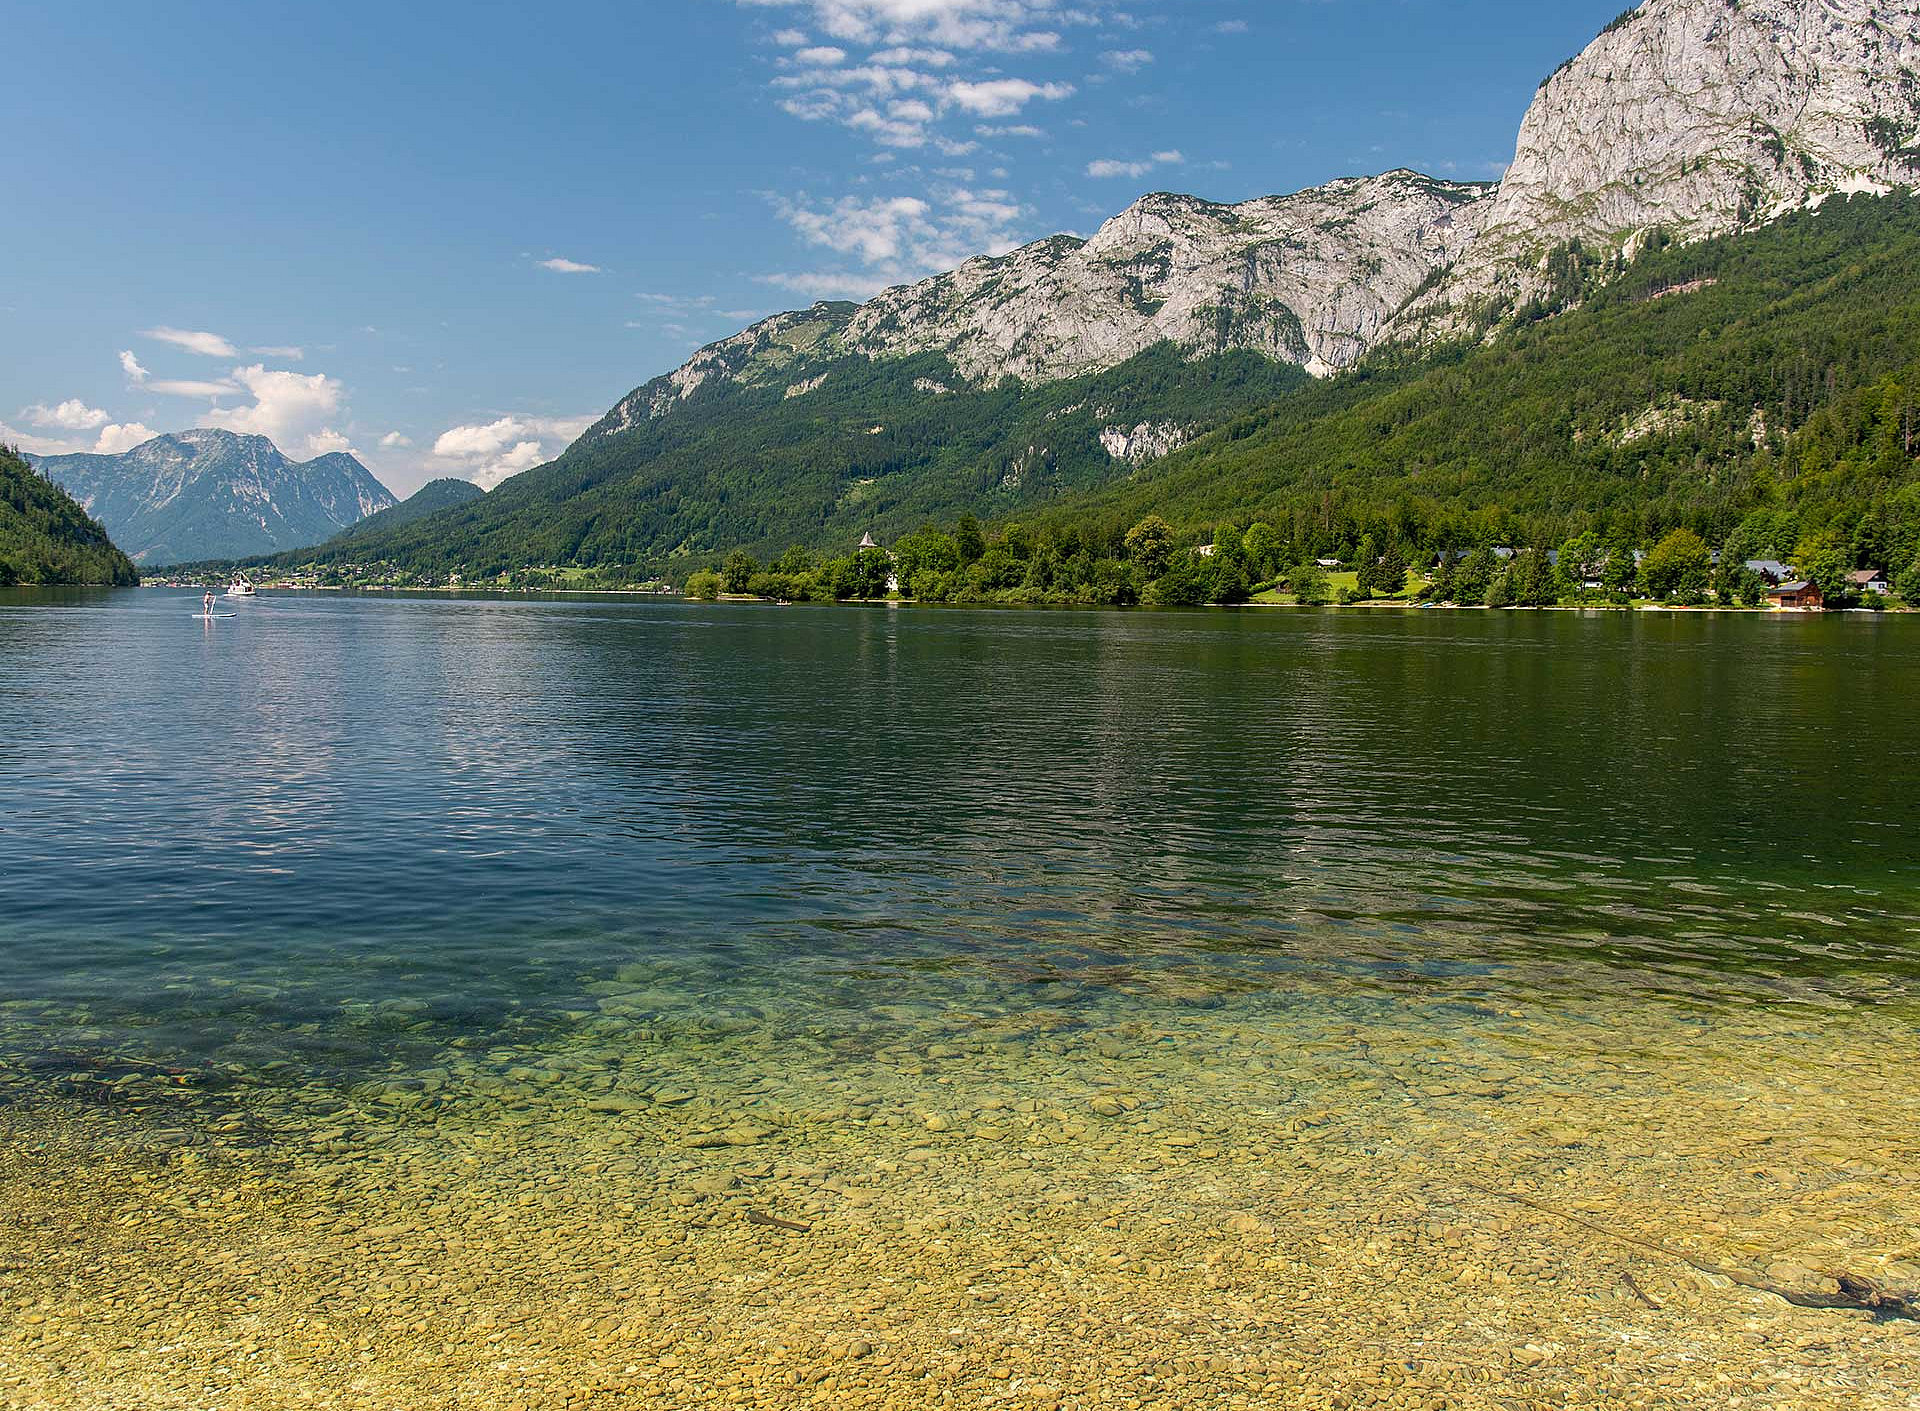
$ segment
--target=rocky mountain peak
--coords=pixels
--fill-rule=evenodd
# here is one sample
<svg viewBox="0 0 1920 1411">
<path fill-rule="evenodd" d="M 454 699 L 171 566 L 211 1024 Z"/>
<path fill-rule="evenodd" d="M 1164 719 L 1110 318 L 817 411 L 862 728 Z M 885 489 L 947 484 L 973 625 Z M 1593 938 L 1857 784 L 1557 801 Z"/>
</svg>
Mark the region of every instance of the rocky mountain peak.
<svg viewBox="0 0 1920 1411">
<path fill-rule="evenodd" d="M 219 428 L 194 428 L 158 436 L 118 455 L 84 454 L 35 458 L 35 464 L 82 503 L 138 562 L 157 563 L 252 554 L 320 542 L 345 526 L 396 503 L 391 495 L 352 454 L 334 451 L 303 463 L 288 460 L 267 437 Z"/>
<path fill-rule="evenodd" d="M 1195 196 L 1169 192 L 1155 192 L 1141 197 L 1123 211 L 1105 221 L 1091 239 L 1084 242 L 1081 248 L 1095 256 L 1104 256 L 1170 239 L 1197 220 L 1217 219 L 1231 208 Z"/>
<path fill-rule="evenodd" d="M 1108 369 L 1157 344 L 1172 343 L 1195 357 L 1246 349 L 1323 374 L 1352 365 L 1407 297 L 1463 250 L 1473 225 L 1463 214 L 1489 197 L 1490 187 L 1395 172 L 1232 205 L 1166 192 L 1146 195 L 1103 224 L 1090 240 L 1061 234 L 880 294 L 863 305 L 827 304 L 774 316 L 699 352 L 677 371 L 636 390 L 586 436 L 619 434 L 715 384 L 778 385 L 795 398 L 823 386 L 819 369 L 844 356 L 885 358 L 935 352 L 950 361 L 960 381 L 983 386 L 1009 376 L 1034 385 Z"/>
<path fill-rule="evenodd" d="M 1661 223 L 1680 235 L 1717 232 L 1837 191 L 1911 185 L 1920 171 L 1920 86 L 1920 0 L 1652 0 L 1621 18 L 1541 87 L 1522 124 L 1516 154 L 1488 216 L 1488 235 L 1532 227 L 1604 235 Z"/>
<path fill-rule="evenodd" d="M 153 439 L 164 442 L 169 441 L 194 447 L 231 446 L 250 441 L 270 444 L 265 437 L 242 435 L 223 428 L 192 428 L 182 431 L 164 434 Z"/>
<path fill-rule="evenodd" d="M 1577 239 L 1590 247 L 1624 247 L 1656 227 L 1679 240 L 1730 232 L 1838 194 L 1914 186 L 1920 176 L 1920 0 L 1651 0 L 1623 14 L 1585 49 L 1543 81 L 1522 123 L 1514 158 L 1494 199 L 1481 210 L 1479 236 L 1449 283 L 1409 312 L 1405 324 L 1457 327 L 1457 311 L 1498 298 L 1526 297 L 1539 290 L 1541 257 L 1555 246 Z"/>
<path fill-rule="evenodd" d="M 825 386 L 835 359 L 940 354 L 961 383 L 982 386 L 1010 376 L 1032 386 L 1113 368 L 1154 345 L 1170 343 L 1194 357 L 1245 349 L 1325 375 L 1347 368 L 1383 339 L 1417 340 L 1475 330 L 1484 311 L 1516 306 L 1550 287 L 1550 253 L 1577 239 L 1595 253 L 1631 249 L 1655 228 L 1681 240 L 1733 230 L 1839 194 L 1920 185 L 1920 0 L 1650 0 L 1625 14 L 1541 84 L 1522 123 L 1513 163 L 1499 186 L 1441 181 L 1404 169 L 1230 205 L 1165 191 L 1144 195 L 1085 239 L 1062 234 L 882 293 L 863 305 L 825 304 L 771 318 L 699 352 L 680 369 L 631 393 L 587 438 L 620 433 L 717 384 L 776 385 L 792 400 Z"/>
</svg>

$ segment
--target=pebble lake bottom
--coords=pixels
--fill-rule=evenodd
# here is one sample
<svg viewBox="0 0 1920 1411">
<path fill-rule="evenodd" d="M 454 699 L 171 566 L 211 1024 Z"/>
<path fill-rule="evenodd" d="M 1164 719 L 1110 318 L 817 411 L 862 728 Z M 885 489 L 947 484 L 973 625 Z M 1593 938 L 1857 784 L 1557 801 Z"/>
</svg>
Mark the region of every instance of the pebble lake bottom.
<svg viewBox="0 0 1920 1411">
<path fill-rule="evenodd" d="M 0 594 L 0 1190 L 0 1405 L 26 1407 L 1907 1407 L 1920 1406 L 1920 1322 L 1781 1297 L 1833 1294 L 1838 1271 L 1896 1290 L 1920 1286 L 1920 1100 L 1910 1075 L 1920 977 L 1920 622 L 1567 614 L 1102 614 L 716 608 L 623 602 L 261 597 L 229 624 L 188 622 L 182 593 Z"/>
</svg>

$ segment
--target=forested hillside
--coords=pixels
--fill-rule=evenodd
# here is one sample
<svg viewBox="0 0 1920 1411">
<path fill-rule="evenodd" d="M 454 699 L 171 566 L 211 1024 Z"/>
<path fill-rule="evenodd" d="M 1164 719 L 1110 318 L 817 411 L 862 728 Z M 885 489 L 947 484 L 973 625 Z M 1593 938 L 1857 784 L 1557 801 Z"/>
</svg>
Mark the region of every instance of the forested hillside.
<svg viewBox="0 0 1920 1411">
<path fill-rule="evenodd" d="M 488 575 L 529 564 L 626 565 L 637 578 L 654 569 L 683 573 L 737 544 L 769 550 L 794 541 L 821 547 L 855 541 L 867 530 L 888 538 L 931 516 L 967 511 L 988 515 L 1027 512 L 1134 473 L 1134 463 L 1103 446 L 1102 431 L 1116 424 L 1186 435 L 1218 425 L 1309 380 L 1300 369 L 1243 352 L 1192 361 L 1163 346 L 1105 373 L 1029 389 L 1009 379 L 991 390 L 966 390 L 943 357 L 928 355 L 878 362 L 856 357 L 833 363 L 820 386 L 794 398 L 781 386 L 720 385 L 703 390 L 668 415 L 615 436 L 581 441 L 557 462 L 514 478 L 479 500 L 407 525 L 363 527 L 349 538 L 291 558 L 317 562 L 385 560 L 416 570 Z"/>
<path fill-rule="evenodd" d="M 1431 550 L 1483 543 L 1552 544 L 1583 528 L 1645 544 L 1682 525 L 1717 545 L 1754 516 L 1772 525 L 1763 547 L 1785 550 L 1810 530 L 1885 524 L 1906 543 L 1920 528 L 1920 494 L 1912 489 L 1920 440 L 1920 198 L 1902 195 L 1832 201 L 1749 234 L 1647 254 L 1568 313 L 1537 305 L 1528 324 L 1488 345 L 1445 352 L 1430 360 L 1386 357 L 1238 420 L 1129 482 L 1042 518 L 1114 534 L 1153 511 L 1190 536 L 1208 536 L 1217 523 L 1265 520 L 1305 548 L 1338 555 L 1369 532 Z M 1572 249 L 1555 257 L 1562 299 L 1582 294 L 1598 274 Z"/>
<path fill-rule="evenodd" d="M 917 596 L 951 600 L 1103 602 L 1232 600 L 1305 561 L 1416 566 L 1480 551 L 1474 574 L 1487 576 L 1492 550 L 1577 548 L 1570 581 L 1608 561 L 1623 567 L 1615 593 L 1634 586 L 1633 551 L 1686 547 L 1703 589 L 1709 547 L 1732 565 L 1751 557 L 1798 561 L 1834 600 L 1846 600 L 1848 570 L 1879 568 L 1912 593 L 1920 572 L 1920 199 L 1907 195 L 1834 201 L 1748 235 L 1647 254 L 1623 271 L 1601 271 L 1572 248 L 1555 256 L 1557 300 L 1536 305 L 1519 328 L 1491 343 L 1373 359 L 1348 376 L 1290 393 L 1116 486 L 999 526 L 947 521 L 896 544 L 902 588 Z M 788 596 L 858 595 L 886 577 L 885 566 L 854 556 L 816 565 L 799 547 L 756 587 Z M 729 588 L 754 582 L 738 557 L 723 578 Z M 1220 545 L 1211 560 L 1175 552 L 1182 545 Z M 1730 597 L 1755 585 L 1725 582 Z M 1530 572 L 1546 559 L 1521 555 Z"/>
<path fill-rule="evenodd" d="M 88 516 L 71 497 L 32 468 L 12 450 L 0 446 L 0 587 L 18 584 L 79 584 L 130 585 L 139 581 L 132 562 L 112 544 L 103 528 Z"/>
<path fill-rule="evenodd" d="M 446 477 L 430 481 L 405 500 L 370 515 L 345 529 L 326 542 L 336 547 L 352 540 L 383 533 L 418 521 L 445 509 L 468 504 L 483 498 L 485 491 L 468 480 Z M 291 558 L 303 559 L 309 556 L 297 551 Z"/>
</svg>

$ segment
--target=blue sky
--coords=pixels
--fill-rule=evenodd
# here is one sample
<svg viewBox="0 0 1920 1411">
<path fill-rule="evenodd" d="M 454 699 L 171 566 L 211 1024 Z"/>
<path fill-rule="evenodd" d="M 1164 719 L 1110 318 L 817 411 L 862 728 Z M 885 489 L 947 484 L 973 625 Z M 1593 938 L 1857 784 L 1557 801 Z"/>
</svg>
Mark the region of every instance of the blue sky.
<svg viewBox="0 0 1920 1411">
<path fill-rule="evenodd" d="M 1145 191 L 1169 188 L 1230 201 L 1403 166 L 1460 178 L 1496 178 L 1539 78 L 1590 40 L 1624 0 L 852 0 L 635 0 L 617 5 L 180 3 L 11 6 L 5 27 L 15 80 L 0 89 L 0 183 L 11 195 L 0 248 L 0 436 L 33 450 L 118 449 L 151 433 L 209 424 L 269 434 L 292 456 L 349 447 L 398 493 L 446 473 L 490 483 L 551 456 L 622 394 L 759 315 L 826 297 L 851 297 L 1062 229 L 1086 233 Z"/>
</svg>

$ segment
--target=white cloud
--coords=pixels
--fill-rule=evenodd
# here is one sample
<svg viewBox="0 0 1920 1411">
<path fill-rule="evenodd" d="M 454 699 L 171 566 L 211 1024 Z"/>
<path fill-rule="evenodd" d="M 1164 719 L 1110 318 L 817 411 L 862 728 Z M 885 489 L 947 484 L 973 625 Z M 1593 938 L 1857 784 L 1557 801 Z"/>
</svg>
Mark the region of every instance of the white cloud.
<svg viewBox="0 0 1920 1411">
<path fill-rule="evenodd" d="M 1090 162 L 1086 168 L 1086 175 L 1095 178 L 1113 178 L 1117 177 L 1138 178 L 1144 176 L 1157 165 L 1180 165 L 1186 161 L 1184 154 L 1177 150 L 1165 150 L 1153 153 L 1150 159 L 1140 160 L 1100 159 Z"/>
<path fill-rule="evenodd" d="M 46 437 L 22 431 L 0 421 L 0 446 L 6 446 L 31 455 L 59 455 L 70 454 L 84 450 L 84 445 L 63 439 Z"/>
<path fill-rule="evenodd" d="M 951 67 L 956 61 L 956 57 L 951 51 L 928 48 L 897 47 L 874 52 L 869 57 L 871 63 L 881 66 L 921 66 L 933 68 Z"/>
<path fill-rule="evenodd" d="M 976 126 L 975 131 L 978 136 L 989 139 L 1010 137 L 1039 139 L 1046 136 L 1045 131 L 1037 126 L 1022 124 L 1001 126 L 986 125 Z"/>
<path fill-rule="evenodd" d="M 224 380 L 176 379 L 161 379 L 145 383 L 147 390 L 163 394 L 199 399 L 214 398 L 236 395 L 240 389 L 234 382 Z"/>
<path fill-rule="evenodd" d="M 120 454 L 153 438 L 160 433 L 138 421 L 121 424 L 111 424 L 101 427 L 94 450 L 96 454 Z"/>
<path fill-rule="evenodd" d="M 527 441 L 518 443 L 488 463 L 475 469 L 468 478 L 482 489 L 489 491 L 510 478 L 543 462 L 544 458 L 540 441 Z"/>
<path fill-rule="evenodd" d="M 1107 51 L 1102 54 L 1102 61 L 1117 71 L 1127 73 L 1136 72 L 1143 67 L 1154 62 L 1155 56 L 1151 51 L 1144 49 L 1134 49 L 1123 51 Z"/>
<path fill-rule="evenodd" d="M 771 84 L 784 111 L 806 122 L 837 121 L 893 151 L 931 146 L 951 156 L 972 150 L 973 144 L 935 129 L 954 114 L 973 119 L 1013 116 L 1036 100 L 1060 101 L 1075 92 L 1072 84 L 1009 75 L 994 62 L 998 55 L 1048 52 L 1059 48 L 1058 26 L 1096 23 L 1094 7 L 1057 0 L 735 0 L 741 5 L 804 11 L 831 42 L 813 41 L 800 30 L 783 30 L 773 37 L 793 52 L 778 59 Z M 848 62 L 853 44 L 868 48 L 867 60 Z M 900 99 L 914 99 L 919 105 L 907 113 L 895 109 Z"/>
<path fill-rule="evenodd" d="M 928 139 L 924 122 L 883 116 L 873 108 L 863 108 L 851 114 L 846 120 L 848 126 L 858 131 L 864 131 L 882 144 L 890 147 L 913 148 L 923 146 Z"/>
<path fill-rule="evenodd" d="M 898 281 L 872 275 L 821 273 L 781 273 L 759 276 L 761 282 L 799 294 L 810 300 L 865 302 Z"/>
<path fill-rule="evenodd" d="M 762 282 L 815 298 L 864 300 L 886 288 L 953 268 L 974 256 L 1003 254 L 1020 244 L 1019 227 L 1030 213 L 1005 190 L 954 185 L 937 189 L 929 200 L 911 196 L 869 198 L 845 197 L 822 204 L 811 203 L 804 194 L 796 199 L 775 198 L 776 209 L 804 239 L 866 267 L 862 269 L 783 273 L 761 276 Z"/>
<path fill-rule="evenodd" d="M 1009 78 L 974 82 L 956 82 L 947 87 L 947 95 L 956 105 L 977 116 L 987 118 L 1009 117 L 1018 113 L 1030 102 L 1037 98 L 1055 102 L 1070 96 L 1075 92 L 1073 85 L 1053 82 L 1038 84 L 1024 79 Z"/>
<path fill-rule="evenodd" d="M 173 345 L 202 356 L 231 359 L 239 354 L 237 348 L 225 338 L 210 332 L 178 329 L 165 326 L 142 330 L 140 336 Z"/>
<path fill-rule="evenodd" d="M 254 364 L 233 369 L 233 389 L 246 391 L 254 399 L 250 405 L 209 410 L 207 423 L 240 433 L 266 436 L 285 453 L 315 455 L 346 448 L 345 438 L 330 425 L 344 403 L 345 387 L 340 381 L 324 374 L 300 374 Z"/>
<path fill-rule="evenodd" d="M 1212 26 L 1213 32 L 1225 35 L 1232 35 L 1249 33 L 1250 27 L 1247 21 L 1238 19 L 1231 19 L 1218 22 Z"/>
<path fill-rule="evenodd" d="M 494 456 L 532 430 L 531 426 L 509 415 L 490 423 L 461 425 L 450 428 L 437 436 L 432 453 L 446 459 L 467 459 Z"/>
<path fill-rule="evenodd" d="M 552 458 L 594 422 L 594 417 L 561 418 L 507 415 L 490 422 L 455 426 L 439 434 L 431 450 L 434 458 L 454 468 L 481 488 L 490 490 L 508 478 Z"/>
<path fill-rule="evenodd" d="M 1062 9 L 1052 0 L 738 0 L 744 5 L 759 8 L 803 9 L 811 13 L 815 26 L 832 38 L 850 43 L 897 45 L 929 43 L 952 49 L 1027 52 L 1055 49 L 1061 37 L 1049 24 L 1083 22 L 1090 18 L 1083 9 Z"/>
<path fill-rule="evenodd" d="M 52 407 L 40 403 L 23 409 L 19 415 L 31 424 L 44 428 L 67 430 L 92 430 L 104 425 L 111 419 L 109 413 L 99 409 L 88 407 L 81 399 L 67 399 Z"/>
<path fill-rule="evenodd" d="M 399 449 L 411 447 L 413 443 L 411 438 L 397 431 L 391 431 L 380 437 L 378 444 L 382 449 Z"/>
<path fill-rule="evenodd" d="M 593 264 L 579 262 L 558 256 L 537 262 L 539 267 L 555 272 L 569 274 L 579 274 L 602 273 L 601 268 Z"/>
<path fill-rule="evenodd" d="M 149 373 L 131 350 L 121 350 L 118 355 L 123 371 L 131 382 L 138 384 L 146 383 Z"/>
<path fill-rule="evenodd" d="M 871 200 L 845 196 L 823 208 L 812 208 L 782 199 L 775 203 L 780 213 L 808 242 L 829 248 L 838 253 L 853 255 L 870 264 L 900 260 L 914 241 L 931 234 L 934 228 L 927 218 L 932 208 L 922 199 L 904 196 Z"/>
<path fill-rule="evenodd" d="M 248 348 L 249 352 L 258 356 L 276 358 L 292 361 L 304 361 L 305 353 L 303 347 L 286 345 L 268 345 Z"/>
<path fill-rule="evenodd" d="M 96 454 L 119 454 L 155 437 L 159 433 L 138 422 L 119 424 L 108 423 L 67 428 L 75 430 L 92 430 L 98 425 L 98 435 L 90 446 L 86 442 L 24 433 L 0 423 L 0 444 L 11 445 L 30 454 L 44 456 L 73 454 L 90 452 Z"/>
</svg>

